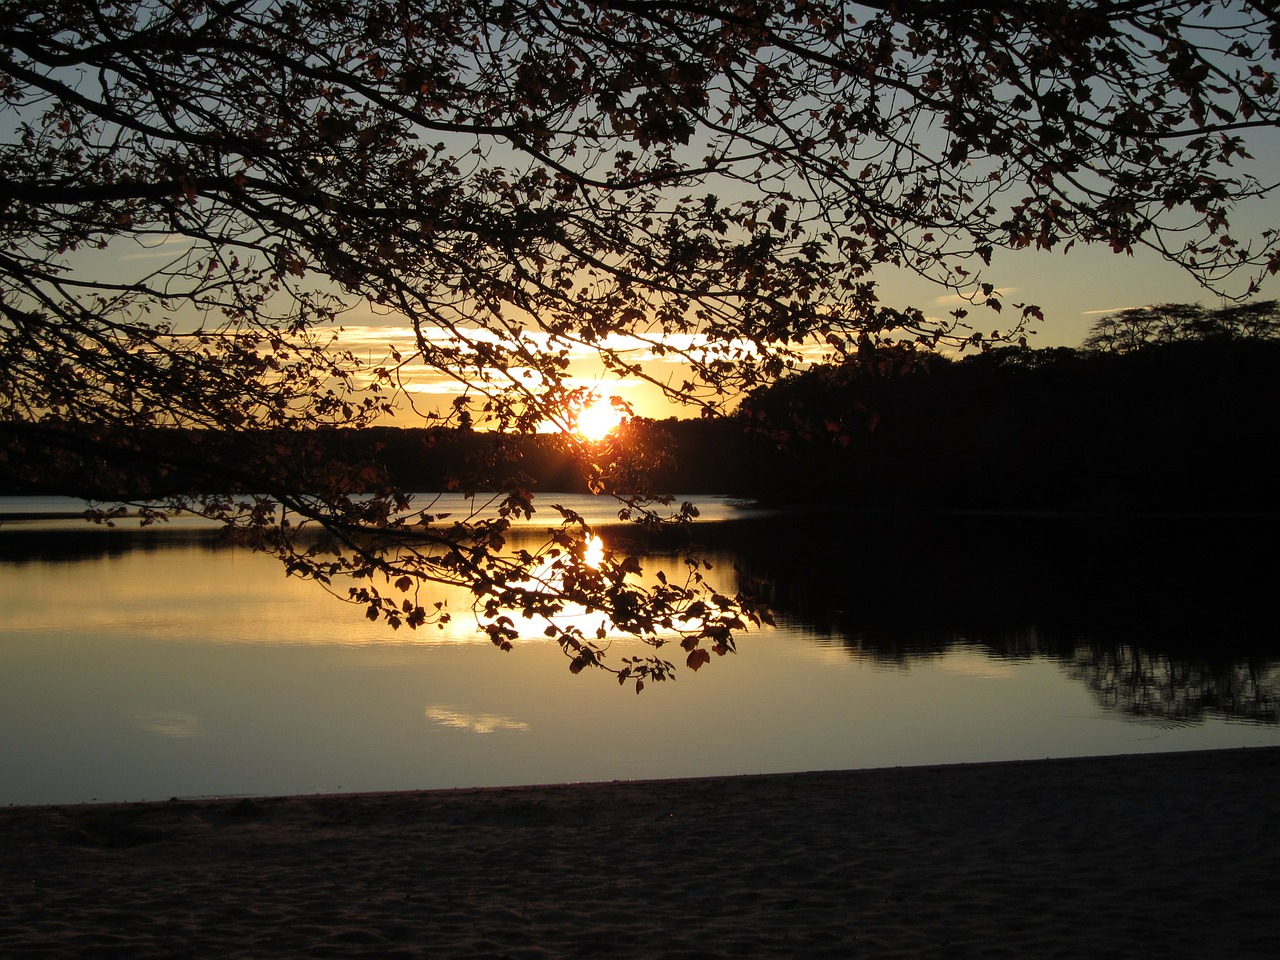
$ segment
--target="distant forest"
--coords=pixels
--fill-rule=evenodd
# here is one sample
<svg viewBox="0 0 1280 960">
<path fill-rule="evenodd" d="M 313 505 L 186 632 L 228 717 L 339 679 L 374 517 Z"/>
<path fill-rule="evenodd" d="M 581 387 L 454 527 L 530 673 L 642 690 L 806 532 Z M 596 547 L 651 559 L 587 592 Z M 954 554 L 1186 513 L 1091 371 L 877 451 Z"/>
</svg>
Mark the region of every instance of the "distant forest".
<svg viewBox="0 0 1280 960">
<path fill-rule="evenodd" d="M 1125 353 L 1067 349 L 997 348 L 957 360 L 929 354 L 868 363 L 860 368 L 817 368 L 749 398 L 742 415 L 754 435 L 746 442 L 738 473 L 749 479 L 743 491 L 770 499 L 838 501 L 871 508 L 1172 510 L 1185 511 L 1274 510 L 1277 487 L 1275 461 L 1280 409 L 1280 342 L 1269 340 L 1199 340 L 1150 345 Z"/>
<path fill-rule="evenodd" d="M 1115 316 L 1099 322 L 1085 349 L 1000 347 L 957 359 L 909 346 L 869 348 L 841 366 L 817 366 L 752 393 L 732 417 L 716 420 L 634 420 L 603 456 L 628 466 L 642 459 L 656 489 L 682 494 L 717 493 L 782 503 L 834 503 L 861 509 L 1274 511 L 1277 486 L 1275 463 L 1280 407 L 1280 340 L 1271 326 L 1226 329 L 1209 321 L 1225 312 L 1199 309 L 1170 323 L 1170 307 L 1145 309 L 1149 325 L 1122 324 Z M 589 480 L 556 436 L 508 437 L 449 429 L 388 427 L 311 433 L 304 442 L 278 437 L 202 437 L 157 435 L 148 455 L 163 447 L 179 450 L 171 462 L 217 460 L 230 464 L 269 443 L 325 482 L 325 462 L 359 462 L 410 491 L 468 487 L 471 472 L 492 474 L 495 461 L 510 481 L 546 493 L 587 491 Z M 7 475 L 0 457 L 0 488 L 10 493 L 55 492 L 89 495 L 97 488 L 93 462 L 68 463 L 62 475 L 34 488 Z M 157 474 L 140 460 L 137 493 L 158 496 L 190 483 L 179 467 Z"/>
</svg>

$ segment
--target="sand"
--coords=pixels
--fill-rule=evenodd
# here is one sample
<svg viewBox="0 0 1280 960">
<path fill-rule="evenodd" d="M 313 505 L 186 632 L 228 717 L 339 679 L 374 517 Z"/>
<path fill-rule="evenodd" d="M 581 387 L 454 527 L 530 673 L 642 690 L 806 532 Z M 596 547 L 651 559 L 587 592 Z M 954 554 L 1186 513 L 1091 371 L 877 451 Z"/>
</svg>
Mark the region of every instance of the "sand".
<svg viewBox="0 0 1280 960">
<path fill-rule="evenodd" d="M 1280 957 L 1280 748 L 751 777 L 424 792 L 0 809 L 0 956 L 5 957 L 1074 957 Z"/>
</svg>

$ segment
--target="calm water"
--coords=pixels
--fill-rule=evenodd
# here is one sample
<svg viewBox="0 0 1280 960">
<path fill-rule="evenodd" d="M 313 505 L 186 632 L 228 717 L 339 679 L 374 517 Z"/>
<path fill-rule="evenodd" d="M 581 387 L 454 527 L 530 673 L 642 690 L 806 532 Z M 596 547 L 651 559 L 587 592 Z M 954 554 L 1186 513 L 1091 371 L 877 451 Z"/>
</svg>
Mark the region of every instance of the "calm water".
<svg viewBox="0 0 1280 960">
<path fill-rule="evenodd" d="M 717 576 L 730 577 L 734 565 L 770 577 L 779 627 L 742 638 L 739 653 L 637 695 L 601 675 L 571 676 L 557 645 L 532 639 L 505 655 L 474 634 L 462 614 L 447 631 L 392 632 L 309 584 L 286 578 L 275 560 L 221 545 L 215 533 L 190 524 L 165 531 L 92 531 L 49 519 L 0 523 L 0 803 L 355 791 L 770 772 L 1280 744 L 1280 643 L 1270 599 L 1277 569 L 1249 558 L 1275 542 L 1275 521 L 1087 521 L 1056 518 L 843 518 L 769 515 L 703 499 L 704 515 L 735 520 L 698 527 Z M 55 513 L 61 504 L 0 497 L 0 512 Z M 676 567 L 674 544 L 646 544 L 650 569 Z M 614 544 L 635 535 L 613 530 Z"/>
</svg>

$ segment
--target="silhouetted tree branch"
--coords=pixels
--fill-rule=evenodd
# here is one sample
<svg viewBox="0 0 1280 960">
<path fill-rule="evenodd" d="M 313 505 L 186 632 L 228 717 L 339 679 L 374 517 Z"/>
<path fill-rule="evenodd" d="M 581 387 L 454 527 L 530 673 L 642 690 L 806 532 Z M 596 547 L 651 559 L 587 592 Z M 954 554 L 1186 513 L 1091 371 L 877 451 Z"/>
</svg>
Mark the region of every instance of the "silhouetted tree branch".
<svg viewBox="0 0 1280 960">
<path fill-rule="evenodd" d="M 570 429 L 586 393 L 569 378 L 570 354 L 587 348 L 616 376 L 648 378 L 672 397 L 717 413 L 742 392 L 795 368 L 802 343 L 822 341 L 837 358 L 882 340 L 987 342 L 961 309 L 942 322 L 878 304 L 874 270 L 905 267 L 1001 312 L 989 267 L 995 250 L 1101 243 L 1120 253 L 1148 246 L 1214 288 L 1241 274 L 1246 293 L 1280 265 L 1274 233 L 1248 239 L 1231 233 L 1232 210 L 1271 189 L 1244 168 L 1248 131 L 1277 125 L 1277 20 L 1262 4 L 1005 2 L 987 4 L 763 2 L 729 8 L 691 3 L 398 2 L 137 0 L 119 4 L 17 0 L 0 13 L 0 430 L 11 480 L 52 485 L 70 457 L 155 454 L 135 439 L 152 427 L 265 432 L 370 424 L 414 403 L 404 383 L 424 373 L 455 380 L 466 392 L 442 420 L 508 435 L 555 423 L 598 489 L 615 491 L 640 513 L 660 505 L 618 449 L 575 440 Z M 576 669 L 602 664 L 603 646 L 554 622 L 568 603 L 598 610 L 655 645 L 682 642 L 694 667 L 761 613 L 744 597 L 722 597 L 700 579 L 642 586 L 629 559 L 583 566 L 584 523 L 570 515 L 540 553 L 503 552 L 509 517 L 533 511 L 529 492 L 513 480 L 493 518 L 458 524 L 416 509 L 374 469 L 307 469 L 286 451 L 263 450 L 236 466 L 239 495 L 171 501 L 254 531 L 298 573 L 333 583 L 353 576 L 350 597 L 393 622 L 424 623 L 416 584 L 469 584 L 499 646 L 517 632 L 503 609 L 547 618 Z M 338 323 L 373 309 L 413 328 L 414 349 L 358 358 L 338 335 Z M 319 523 L 345 544 L 322 560 L 296 534 Z M 622 679 L 665 678 L 672 665 L 660 656 L 614 668 Z M 635 357 L 680 358 L 689 375 L 668 382 Z M 184 460 L 181 472 L 226 480 L 217 456 Z M 1005 337 L 1040 308 L 1020 303 Z"/>
</svg>

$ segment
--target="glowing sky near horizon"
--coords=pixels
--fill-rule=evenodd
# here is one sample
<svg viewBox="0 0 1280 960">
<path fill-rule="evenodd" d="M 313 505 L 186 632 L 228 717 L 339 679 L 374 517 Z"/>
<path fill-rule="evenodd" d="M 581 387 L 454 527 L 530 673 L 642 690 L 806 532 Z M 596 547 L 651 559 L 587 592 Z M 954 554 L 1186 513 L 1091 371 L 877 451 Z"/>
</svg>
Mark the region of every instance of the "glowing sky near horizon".
<svg viewBox="0 0 1280 960">
<path fill-rule="evenodd" d="M 993 280 L 1006 279 L 1011 282 L 996 289 L 1006 304 L 1002 313 L 966 304 L 957 294 L 904 271 L 882 271 L 878 276 L 881 301 L 892 308 L 918 307 L 928 318 L 941 319 L 961 305 L 969 310 L 968 323 L 985 333 L 1010 327 L 1019 315 L 1015 302 L 1040 305 L 1046 320 L 1028 325 L 1028 344 L 1033 347 L 1078 347 L 1098 318 L 1127 308 L 1162 303 L 1199 302 L 1214 306 L 1221 300 L 1199 285 L 1189 273 L 1143 249 L 1130 256 L 1095 247 L 1078 247 L 1065 254 L 1058 251 L 998 251 L 989 274 Z M 637 379 L 610 379 L 592 351 L 585 347 L 572 351 L 570 386 L 586 386 L 605 398 L 616 395 L 634 407 L 637 414 L 657 419 L 697 415 L 696 407 L 681 407 L 664 399 L 656 387 Z M 355 310 L 344 323 L 342 341 L 364 359 L 375 361 L 392 345 L 408 356 L 412 351 L 413 333 L 404 321 Z M 407 390 L 419 410 L 443 410 L 467 385 L 420 364 L 404 370 Z M 618 338 L 617 343 L 659 380 L 681 382 L 685 370 L 675 355 L 656 357 L 645 343 Z M 1251 211 L 1250 228 L 1255 234 L 1264 228 L 1268 211 L 1280 207 L 1280 202 L 1267 201 Z M 1254 299 L 1280 298 L 1280 282 L 1270 277 Z M 807 362 L 820 362 L 828 348 L 816 342 L 802 351 Z M 1224 292 L 1242 295 L 1244 278 Z M 417 419 L 406 409 L 403 426 Z"/>
</svg>

